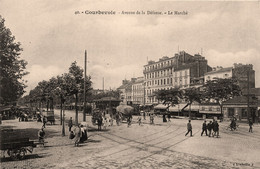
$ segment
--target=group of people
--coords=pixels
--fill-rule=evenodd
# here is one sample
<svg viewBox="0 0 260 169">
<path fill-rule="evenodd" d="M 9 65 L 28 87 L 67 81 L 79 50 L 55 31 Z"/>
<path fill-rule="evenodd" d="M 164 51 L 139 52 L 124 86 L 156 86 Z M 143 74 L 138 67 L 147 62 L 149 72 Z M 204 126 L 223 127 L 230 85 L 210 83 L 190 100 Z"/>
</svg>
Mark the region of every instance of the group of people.
<svg viewBox="0 0 260 169">
<path fill-rule="evenodd" d="M 74 127 L 73 132 L 72 130 L 73 124 L 72 117 L 70 117 L 68 124 L 70 135 L 69 137 L 70 139 L 74 139 L 74 142 L 75 146 L 79 146 L 79 143 L 82 143 L 88 139 L 87 130 L 87 126 L 85 126 L 81 124 L 75 125 L 75 129 Z"/>
<path fill-rule="evenodd" d="M 219 137 L 219 125 L 217 121 L 218 120 L 213 119 L 213 123 L 211 120 L 207 125 L 206 121 L 206 119 L 202 125 L 202 128 L 201 137 L 205 132 L 206 136 L 211 137 Z M 190 132 L 190 136 L 192 136 L 192 129 L 191 120 L 189 120 L 187 124 L 187 131 L 185 135 L 186 137 Z"/>
</svg>

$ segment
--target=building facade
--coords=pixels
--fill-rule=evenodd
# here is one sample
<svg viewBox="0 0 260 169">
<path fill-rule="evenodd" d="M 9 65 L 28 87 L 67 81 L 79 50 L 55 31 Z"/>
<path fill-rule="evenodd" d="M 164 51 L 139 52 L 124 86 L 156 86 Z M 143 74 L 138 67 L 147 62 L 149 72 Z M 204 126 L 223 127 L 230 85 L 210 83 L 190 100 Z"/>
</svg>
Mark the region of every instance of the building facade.
<svg viewBox="0 0 260 169">
<path fill-rule="evenodd" d="M 179 88 L 183 89 L 185 88 L 189 88 L 192 83 L 194 78 L 198 78 L 204 76 L 205 73 L 213 70 L 208 65 L 206 59 L 200 55 L 196 54 L 194 56 L 182 51 L 177 54 L 173 57 L 169 57 L 165 56 L 161 58 L 157 62 L 153 61 L 149 61 L 147 65 L 144 65 L 144 90 L 145 104 L 155 104 L 159 103 L 155 96 L 155 92 L 162 89 Z"/>
<path fill-rule="evenodd" d="M 238 85 L 239 85 L 241 90 L 255 88 L 255 72 L 253 69 L 253 65 L 249 64 L 250 65 L 238 64 L 235 63 L 233 67 L 229 67 L 225 68 L 221 67 L 213 68 L 213 71 L 207 72 L 204 76 L 205 82 L 211 80 L 212 80 L 215 78 L 234 78 L 238 81 Z"/>
<path fill-rule="evenodd" d="M 133 81 L 132 88 L 132 103 L 134 104 L 143 105 L 145 100 L 144 99 L 144 77 L 138 77 L 134 83 Z"/>
</svg>

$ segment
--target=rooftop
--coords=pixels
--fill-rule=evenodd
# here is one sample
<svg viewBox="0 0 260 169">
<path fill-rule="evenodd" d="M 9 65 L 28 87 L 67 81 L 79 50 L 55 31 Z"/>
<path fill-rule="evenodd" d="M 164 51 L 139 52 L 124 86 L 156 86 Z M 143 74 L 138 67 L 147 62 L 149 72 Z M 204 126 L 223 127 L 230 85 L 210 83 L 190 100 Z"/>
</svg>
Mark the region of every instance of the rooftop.
<svg viewBox="0 0 260 169">
<path fill-rule="evenodd" d="M 223 68 L 215 71 L 211 71 L 204 74 L 206 75 L 218 73 L 227 72 L 232 70 L 234 68 L 232 67 L 226 67 L 228 68 Z"/>
</svg>

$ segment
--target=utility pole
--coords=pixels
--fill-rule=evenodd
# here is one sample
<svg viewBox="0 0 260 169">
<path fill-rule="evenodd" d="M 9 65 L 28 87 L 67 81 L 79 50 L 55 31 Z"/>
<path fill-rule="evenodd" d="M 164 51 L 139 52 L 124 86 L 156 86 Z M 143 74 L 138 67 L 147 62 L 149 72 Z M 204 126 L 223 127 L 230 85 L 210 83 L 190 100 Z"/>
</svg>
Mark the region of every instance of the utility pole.
<svg viewBox="0 0 260 169">
<path fill-rule="evenodd" d="M 250 108 L 249 105 L 249 83 L 250 85 L 249 80 L 249 69 L 247 72 L 247 120 L 249 121 Z"/>
<path fill-rule="evenodd" d="M 85 57 L 84 72 L 84 102 L 83 117 L 83 121 L 86 121 L 86 76 L 87 62 L 87 52 L 85 49 Z"/>
<path fill-rule="evenodd" d="M 105 92 L 104 89 L 104 76 L 103 79 L 103 92 Z"/>
<path fill-rule="evenodd" d="M 145 96 L 145 87 L 146 83 L 144 81 L 144 106 L 146 101 Z"/>
</svg>

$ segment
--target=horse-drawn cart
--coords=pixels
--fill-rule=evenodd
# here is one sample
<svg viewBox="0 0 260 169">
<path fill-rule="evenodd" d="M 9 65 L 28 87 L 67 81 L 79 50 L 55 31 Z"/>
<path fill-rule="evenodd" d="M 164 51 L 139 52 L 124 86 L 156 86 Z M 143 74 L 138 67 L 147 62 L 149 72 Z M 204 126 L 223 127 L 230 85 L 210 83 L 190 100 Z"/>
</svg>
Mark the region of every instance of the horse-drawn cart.
<svg viewBox="0 0 260 169">
<path fill-rule="evenodd" d="M 6 152 L 13 160 L 19 160 L 24 159 L 25 155 L 29 152 L 32 153 L 34 147 L 36 147 L 36 146 L 33 141 L 29 141 L 29 138 L 19 138 L 13 139 L 5 138 L 1 138 L 0 147 L 1 151 L 3 151 L 3 154 L 4 156 Z"/>
<path fill-rule="evenodd" d="M 55 124 L 55 120 L 54 111 L 52 110 L 50 111 L 44 111 L 43 110 L 42 115 L 46 117 L 48 123 L 49 121 L 51 124 Z"/>
</svg>

